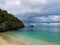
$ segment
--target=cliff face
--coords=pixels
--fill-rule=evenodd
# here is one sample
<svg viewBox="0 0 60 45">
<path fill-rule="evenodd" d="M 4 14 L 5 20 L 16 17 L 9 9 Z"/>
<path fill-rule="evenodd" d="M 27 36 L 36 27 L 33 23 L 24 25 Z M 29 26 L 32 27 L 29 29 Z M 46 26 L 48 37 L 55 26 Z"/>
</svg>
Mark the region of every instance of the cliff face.
<svg viewBox="0 0 60 45">
<path fill-rule="evenodd" d="M 7 11 L 3 10 L 0 9 L 0 31 L 4 31 L 14 29 L 23 28 L 24 26 L 25 25 L 21 22 L 23 21 L 21 21 L 13 15 L 8 13 Z"/>
</svg>

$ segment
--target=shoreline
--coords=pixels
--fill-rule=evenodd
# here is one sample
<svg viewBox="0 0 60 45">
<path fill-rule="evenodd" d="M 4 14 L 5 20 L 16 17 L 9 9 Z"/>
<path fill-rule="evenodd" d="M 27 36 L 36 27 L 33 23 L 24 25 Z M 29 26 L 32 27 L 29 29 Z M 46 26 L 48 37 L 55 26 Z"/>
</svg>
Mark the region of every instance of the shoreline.
<svg viewBox="0 0 60 45">
<path fill-rule="evenodd" d="M 8 35 L 1 33 L 0 34 L 0 45 L 24 45 L 26 44 L 22 43 L 21 42 L 16 40 Z"/>
</svg>

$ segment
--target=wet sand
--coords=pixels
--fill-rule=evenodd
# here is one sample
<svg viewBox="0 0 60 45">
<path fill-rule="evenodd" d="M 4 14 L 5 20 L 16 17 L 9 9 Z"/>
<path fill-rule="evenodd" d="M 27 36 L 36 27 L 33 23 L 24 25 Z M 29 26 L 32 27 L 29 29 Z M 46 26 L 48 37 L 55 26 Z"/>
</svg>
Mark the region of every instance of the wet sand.
<svg viewBox="0 0 60 45">
<path fill-rule="evenodd" d="M 0 33 L 0 45 L 25 45 L 25 44 L 20 42 L 9 36 L 5 34 Z"/>
</svg>

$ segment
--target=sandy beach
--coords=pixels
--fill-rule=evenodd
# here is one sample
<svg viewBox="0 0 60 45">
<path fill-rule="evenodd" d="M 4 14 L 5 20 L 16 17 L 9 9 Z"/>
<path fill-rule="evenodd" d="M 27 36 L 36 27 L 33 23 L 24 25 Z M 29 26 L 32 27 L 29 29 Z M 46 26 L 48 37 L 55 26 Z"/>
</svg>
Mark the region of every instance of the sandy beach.
<svg viewBox="0 0 60 45">
<path fill-rule="evenodd" d="M 0 33 L 0 45 L 25 45 L 25 44 L 20 42 L 9 36 L 5 34 Z"/>
</svg>

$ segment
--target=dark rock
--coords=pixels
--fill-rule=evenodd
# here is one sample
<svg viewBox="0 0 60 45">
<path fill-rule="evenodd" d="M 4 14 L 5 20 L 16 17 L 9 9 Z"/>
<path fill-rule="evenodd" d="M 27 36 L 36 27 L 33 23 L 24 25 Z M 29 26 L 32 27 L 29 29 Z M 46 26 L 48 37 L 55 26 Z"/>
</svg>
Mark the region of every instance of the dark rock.
<svg viewBox="0 0 60 45">
<path fill-rule="evenodd" d="M 31 25 L 31 27 L 34 27 L 34 25 Z"/>
<path fill-rule="evenodd" d="M 23 28 L 24 26 L 23 22 L 17 18 L 13 15 L 8 13 L 7 11 L 3 10 L 0 9 L 0 31 L 5 31 L 13 29 Z"/>
</svg>

